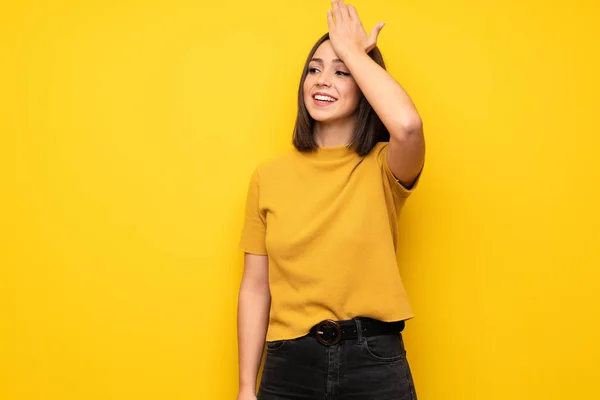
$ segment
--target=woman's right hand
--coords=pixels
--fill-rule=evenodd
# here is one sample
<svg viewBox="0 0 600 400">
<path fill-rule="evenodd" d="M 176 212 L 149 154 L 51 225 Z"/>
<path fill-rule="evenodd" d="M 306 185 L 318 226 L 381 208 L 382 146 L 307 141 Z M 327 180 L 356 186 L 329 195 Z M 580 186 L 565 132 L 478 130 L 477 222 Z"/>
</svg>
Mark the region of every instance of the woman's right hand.
<svg viewBox="0 0 600 400">
<path fill-rule="evenodd" d="M 238 395 L 236 400 L 257 400 L 257 398 L 254 392 L 252 391 L 240 391 L 238 394 Z"/>
</svg>

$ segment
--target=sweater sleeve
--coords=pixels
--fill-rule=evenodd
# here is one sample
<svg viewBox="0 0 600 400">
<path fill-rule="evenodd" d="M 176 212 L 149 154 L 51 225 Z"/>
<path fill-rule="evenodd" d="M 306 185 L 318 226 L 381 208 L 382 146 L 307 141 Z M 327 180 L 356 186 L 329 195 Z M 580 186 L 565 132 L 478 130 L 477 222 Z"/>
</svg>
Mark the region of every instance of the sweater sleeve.
<svg viewBox="0 0 600 400">
<path fill-rule="evenodd" d="M 423 168 L 422 168 L 414 182 L 411 188 L 407 188 L 399 182 L 390 169 L 387 161 L 386 154 L 388 146 L 387 141 L 381 148 L 378 155 L 378 160 L 385 178 L 386 178 L 390 185 L 390 187 L 395 196 L 402 198 L 407 198 L 414 192 L 417 187 L 420 180 L 422 174 Z"/>
<path fill-rule="evenodd" d="M 247 192 L 244 221 L 239 247 L 244 252 L 260 255 L 266 255 L 267 253 L 265 242 L 266 228 L 266 218 L 264 210 L 260 210 L 260 181 L 258 167 L 251 176 Z"/>
</svg>

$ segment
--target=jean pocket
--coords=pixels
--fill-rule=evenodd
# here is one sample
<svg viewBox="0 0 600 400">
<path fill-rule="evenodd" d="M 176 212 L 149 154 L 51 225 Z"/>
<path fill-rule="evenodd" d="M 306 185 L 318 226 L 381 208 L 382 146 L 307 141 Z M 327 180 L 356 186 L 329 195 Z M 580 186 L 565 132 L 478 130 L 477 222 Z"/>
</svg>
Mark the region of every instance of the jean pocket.
<svg viewBox="0 0 600 400">
<path fill-rule="evenodd" d="M 364 338 L 363 347 L 370 357 L 376 360 L 390 362 L 402 359 L 406 356 L 406 353 L 401 334 L 400 333 L 393 335 L 382 335 L 367 337 Z"/>
<path fill-rule="evenodd" d="M 277 340 L 275 341 L 271 341 L 267 342 L 266 346 L 267 348 L 267 352 L 272 353 L 276 352 L 285 346 L 289 341 L 290 340 Z"/>
</svg>

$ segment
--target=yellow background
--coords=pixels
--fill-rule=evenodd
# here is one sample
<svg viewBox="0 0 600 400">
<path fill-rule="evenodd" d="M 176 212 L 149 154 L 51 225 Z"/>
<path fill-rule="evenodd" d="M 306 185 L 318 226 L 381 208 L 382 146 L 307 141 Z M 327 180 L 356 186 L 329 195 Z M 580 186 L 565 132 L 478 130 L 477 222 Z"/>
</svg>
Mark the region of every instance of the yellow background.
<svg viewBox="0 0 600 400">
<path fill-rule="evenodd" d="M 297 85 L 303 61 L 313 43 L 326 29 L 327 0 L 239 2 L 164 1 L 36 1 L 5 3 L 0 13 L 1 85 L 0 129 L 1 139 L 0 399 L 39 399 L 234 399 L 237 391 L 236 304 L 243 258 L 237 248 L 248 177 L 256 163 L 288 149 L 295 115 Z M 381 20 L 387 22 L 379 41 L 390 70 L 414 99 L 424 119 L 428 146 L 427 164 L 421 184 L 403 213 L 401 268 L 417 317 L 408 324 L 405 338 L 420 400 L 600 399 L 598 361 L 600 357 L 599 146 L 599 7 L 594 1 L 359 1 L 355 3 L 368 29 Z"/>
</svg>

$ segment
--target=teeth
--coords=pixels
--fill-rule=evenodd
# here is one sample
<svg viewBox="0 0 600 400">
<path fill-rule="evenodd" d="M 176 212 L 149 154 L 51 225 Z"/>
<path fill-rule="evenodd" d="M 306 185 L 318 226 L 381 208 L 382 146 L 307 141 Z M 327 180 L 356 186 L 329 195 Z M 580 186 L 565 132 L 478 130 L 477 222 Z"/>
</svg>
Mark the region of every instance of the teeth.
<svg viewBox="0 0 600 400">
<path fill-rule="evenodd" d="M 316 95 L 315 98 L 316 99 L 322 101 L 326 101 L 333 102 L 337 100 L 333 98 L 332 97 L 320 95 Z"/>
</svg>

